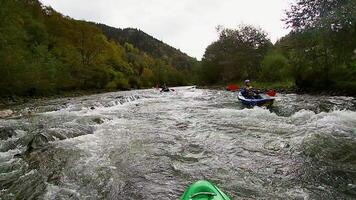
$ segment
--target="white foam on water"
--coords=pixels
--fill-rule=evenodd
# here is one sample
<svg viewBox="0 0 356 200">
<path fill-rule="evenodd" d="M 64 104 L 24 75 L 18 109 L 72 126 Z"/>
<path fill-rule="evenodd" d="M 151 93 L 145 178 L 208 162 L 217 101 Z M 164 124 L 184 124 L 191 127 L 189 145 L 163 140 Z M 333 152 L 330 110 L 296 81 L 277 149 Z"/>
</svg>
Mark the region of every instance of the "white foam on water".
<svg viewBox="0 0 356 200">
<path fill-rule="evenodd" d="M 356 112 L 352 111 L 333 111 L 329 113 L 321 113 L 317 115 L 316 115 L 314 124 L 322 130 L 320 131 L 325 133 L 323 134 L 328 134 L 348 136 L 353 138 L 356 139 L 355 131 L 356 129 Z"/>
<path fill-rule="evenodd" d="M 59 186 L 47 183 L 46 189 L 46 193 L 43 195 L 43 199 L 51 200 L 56 199 L 57 194 L 60 192 L 61 188 Z"/>
<path fill-rule="evenodd" d="M 59 187 L 55 185 L 51 184 L 47 184 L 46 191 L 47 192 L 43 195 L 43 199 L 52 200 L 66 198 L 71 197 L 72 200 L 72 198 L 81 199 L 85 199 L 85 198 L 81 196 L 81 195 L 77 190 L 68 188 Z M 59 197 L 63 195 L 64 197 L 61 198 Z M 62 195 L 57 195 L 60 193 L 62 193 Z M 64 192 L 64 196 L 63 194 Z"/>
<path fill-rule="evenodd" d="M 306 189 L 300 188 L 294 188 L 289 190 L 285 193 L 291 198 L 296 199 L 300 199 L 309 200 L 310 198 L 310 196 L 307 191 L 304 190 Z"/>
<path fill-rule="evenodd" d="M 327 123 L 341 124 L 347 126 L 356 127 L 356 112 L 347 110 L 336 110 L 329 113 L 325 113 L 317 114 L 321 117 L 317 120 L 321 123 L 322 123 L 329 124 Z"/>
<path fill-rule="evenodd" d="M 262 178 L 269 179 L 278 178 L 291 184 L 288 175 L 283 173 L 294 167 L 291 157 L 298 155 L 299 147 L 304 139 L 314 134 L 335 134 L 350 137 L 356 134 L 356 112 L 347 110 L 334 110 L 326 112 L 311 111 L 309 106 L 289 116 L 282 116 L 263 108 L 242 109 L 234 93 L 186 88 L 174 88 L 176 92 L 164 93 L 154 90 L 114 93 L 85 97 L 70 102 L 68 106 L 60 110 L 40 113 L 40 119 L 46 122 L 46 116 L 53 120 L 60 119 L 62 124 L 58 128 L 56 123 L 46 129 L 58 133 L 67 128 L 74 132 L 78 128 L 93 128 L 94 134 L 50 142 L 51 151 L 55 154 L 56 163 L 68 159 L 60 174 L 60 184 L 47 183 L 47 191 L 43 198 L 50 199 L 71 197 L 81 199 L 94 199 L 100 197 L 100 189 L 104 187 L 117 187 L 117 192 L 128 183 L 133 195 L 136 191 L 140 195 L 147 193 L 146 197 L 156 194 L 150 190 L 156 186 L 154 182 L 161 183 L 160 191 L 174 191 L 167 183 L 176 183 L 182 180 L 188 182 L 192 178 L 200 178 L 202 173 L 213 179 L 229 182 L 233 179 L 247 178 L 239 181 L 239 185 L 250 185 L 254 191 L 263 192 L 270 190 L 263 187 L 275 189 L 282 192 L 275 196 L 309 199 L 309 191 L 296 186 L 266 186 Z M 14 155 L 21 152 L 14 150 L 0 154 L 0 158 L 10 162 Z M 125 96 L 145 96 L 123 104 L 114 98 Z M 334 104 L 341 105 L 345 102 L 336 99 Z M 89 120 L 100 118 L 100 123 L 93 123 Z M 282 174 L 276 175 L 275 170 L 281 168 Z M 285 96 L 291 98 L 300 98 L 294 94 Z M 276 103 L 286 97 L 281 94 Z M 18 132 L 21 138 L 25 133 Z"/>
<path fill-rule="evenodd" d="M 299 121 L 304 121 L 304 122 L 309 120 L 310 119 L 314 116 L 315 116 L 315 112 L 308 110 L 303 110 L 305 109 L 301 110 L 295 113 L 290 117 L 292 120 Z"/>
<path fill-rule="evenodd" d="M 23 150 L 23 148 L 18 148 L 16 149 L 12 149 L 8 151 L 4 152 L 0 152 L 0 161 L 4 162 L 11 161 L 13 159 L 14 155 L 21 153 Z"/>
</svg>

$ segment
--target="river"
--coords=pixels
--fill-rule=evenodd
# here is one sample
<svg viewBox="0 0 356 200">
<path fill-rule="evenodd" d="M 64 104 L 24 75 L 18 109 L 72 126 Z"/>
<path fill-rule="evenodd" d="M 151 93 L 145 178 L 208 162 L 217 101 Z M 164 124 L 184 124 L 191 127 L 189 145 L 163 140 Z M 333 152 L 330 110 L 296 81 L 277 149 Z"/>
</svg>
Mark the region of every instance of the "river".
<svg viewBox="0 0 356 200">
<path fill-rule="evenodd" d="M 181 87 L 170 93 L 161 93 L 155 89 L 110 93 L 72 98 L 64 98 L 16 106 L 11 108 L 15 113 L 14 117 L 0 120 L 0 199 L 120 199 L 124 200 L 139 199 L 178 199 L 189 184 L 201 179 L 210 180 L 234 199 L 356 199 L 356 99 L 351 97 L 340 97 L 285 94 L 278 94 L 274 107 L 270 110 L 257 107 L 251 109 L 243 107 L 237 100 L 237 94 L 224 91 L 195 89 L 190 87 Z"/>
</svg>

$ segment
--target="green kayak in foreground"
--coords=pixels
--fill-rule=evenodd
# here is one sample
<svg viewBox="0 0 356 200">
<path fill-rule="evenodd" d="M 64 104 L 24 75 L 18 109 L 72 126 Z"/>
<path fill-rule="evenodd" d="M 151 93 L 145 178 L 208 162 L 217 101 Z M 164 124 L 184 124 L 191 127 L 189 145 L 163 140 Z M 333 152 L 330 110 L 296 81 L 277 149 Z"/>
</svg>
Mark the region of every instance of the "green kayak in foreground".
<svg viewBox="0 0 356 200">
<path fill-rule="evenodd" d="M 190 186 L 185 192 L 181 198 L 180 200 L 231 200 L 228 196 L 221 191 L 221 190 L 211 183 L 207 181 L 198 181 Z"/>
</svg>

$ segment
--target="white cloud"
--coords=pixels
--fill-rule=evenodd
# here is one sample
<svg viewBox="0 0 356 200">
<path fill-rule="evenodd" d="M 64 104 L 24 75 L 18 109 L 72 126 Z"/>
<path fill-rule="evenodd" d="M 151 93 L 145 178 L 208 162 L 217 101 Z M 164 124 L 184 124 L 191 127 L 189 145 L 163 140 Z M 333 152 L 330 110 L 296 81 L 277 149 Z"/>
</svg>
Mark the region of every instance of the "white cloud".
<svg viewBox="0 0 356 200">
<path fill-rule="evenodd" d="M 282 21 L 284 14 L 284 10 L 288 8 L 289 4 L 292 0 L 100 0 L 41 0 L 45 5 L 49 5 L 58 11 L 74 18 L 103 23 L 114 27 L 123 28 L 129 27 L 138 28 L 194 57 L 199 59 L 203 56 L 205 49 L 209 44 L 217 39 L 217 34 L 214 28 L 218 25 L 222 25 L 229 28 L 236 28 L 240 23 L 249 24 L 261 27 L 269 33 L 270 37 L 273 42 L 288 33 Z"/>
</svg>

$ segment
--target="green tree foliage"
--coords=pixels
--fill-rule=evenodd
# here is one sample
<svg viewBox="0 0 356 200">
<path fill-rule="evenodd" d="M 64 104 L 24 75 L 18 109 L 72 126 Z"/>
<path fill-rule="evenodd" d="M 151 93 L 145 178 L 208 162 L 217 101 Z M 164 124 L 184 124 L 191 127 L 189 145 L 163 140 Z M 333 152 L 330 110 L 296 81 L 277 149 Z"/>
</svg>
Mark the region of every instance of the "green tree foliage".
<svg viewBox="0 0 356 200">
<path fill-rule="evenodd" d="M 219 30 L 219 40 L 213 43 L 209 46 L 207 48 L 202 61 L 202 80 L 208 84 L 214 84 L 220 82 L 228 82 L 240 80 L 244 78 L 258 78 L 261 67 L 261 63 L 266 53 L 272 46 L 272 44 L 268 38 L 266 33 L 262 30 L 249 25 L 241 25 L 237 30 L 223 28 Z"/>
<path fill-rule="evenodd" d="M 102 24 L 96 24 L 103 32 L 108 38 L 116 41 L 122 44 L 127 42 L 132 44 L 140 50 L 155 58 L 163 59 L 171 65 L 179 70 L 186 69 L 191 69 L 193 65 L 197 62 L 195 59 L 183 53 L 179 50 L 172 47 L 162 42 L 140 30 L 131 28 L 121 29 L 115 28 Z"/>
<path fill-rule="evenodd" d="M 352 0 L 297 0 L 286 13 L 285 22 L 292 31 L 274 45 L 271 44 L 262 30 L 249 26 L 242 26 L 235 30 L 227 29 L 219 30 L 220 35 L 219 40 L 208 46 L 200 67 L 194 69 L 201 75 L 195 79 L 202 83 L 212 84 L 239 81 L 248 78 L 265 82 L 289 82 L 294 80 L 297 87 L 306 90 L 340 90 L 344 93 L 356 94 L 356 1 Z"/>
<path fill-rule="evenodd" d="M 286 12 L 287 16 L 286 19 L 284 19 L 289 27 L 296 31 L 301 31 L 309 29 L 318 28 L 335 29 L 343 29 L 352 27 L 355 21 L 356 15 L 356 2 L 353 0 L 297 0 L 296 3 L 291 6 L 290 10 Z"/>
<path fill-rule="evenodd" d="M 51 8 L 45 7 L 37 0 L 16 1 L 0 0 L 0 72 L 1 76 L 0 83 L 0 96 L 9 95 L 46 95 L 57 92 L 67 90 L 107 89 L 111 90 L 147 87 L 151 87 L 163 80 L 170 85 L 180 85 L 189 83 L 182 76 L 183 72 L 176 69 L 172 63 L 152 56 L 136 47 L 128 41 L 109 40 L 96 25 L 83 21 L 78 21 L 62 15 Z M 166 46 L 162 53 L 170 47 Z M 138 36 L 137 41 L 141 40 Z"/>
<path fill-rule="evenodd" d="M 142 74 L 144 68 L 147 67 L 147 62 L 151 64 L 155 63 L 156 67 L 150 68 L 154 73 L 156 83 L 165 83 L 169 85 L 184 85 L 192 83 L 195 75 L 192 70 L 194 66 L 198 64 L 197 60 L 166 44 L 156 39 L 140 30 L 131 28 L 121 29 L 115 28 L 102 24 L 94 24 L 99 27 L 108 38 L 124 45 L 128 52 L 137 52 L 133 54 L 137 56 L 139 51 L 144 57 L 144 59 L 135 59 L 131 53 L 128 58 L 136 60 L 139 64 L 140 62 L 138 71 Z M 149 60 L 148 62 L 147 57 L 154 58 L 155 61 Z M 146 62 L 145 66 L 141 65 Z"/>
<path fill-rule="evenodd" d="M 356 43 L 356 2 L 352 0 L 298 0 L 287 13 L 286 23 L 292 28 L 292 32 L 286 37 L 280 41 L 278 45 L 285 50 L 293 68 L 294 76 L 297 86 L 302 88 L 331 89 L 351 90 L 356 91 L 356 81 L 355 77 L 356 65 L 355 55 Z"/>
<path fill-rule="evenodd" d="M 284 81 L 290 79 L 289 77 L 291 73 L 290 72 L 289 62 L 287 58 L 278 52 L 272 51 L 268 53 L 267 54 L 262 61 L 260 75 L 260 79 L 263 81 L 267 82 L 271 82 Z"/>
</svg>

